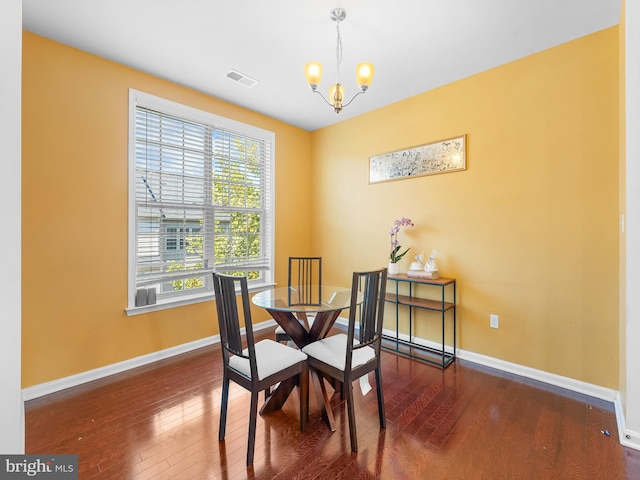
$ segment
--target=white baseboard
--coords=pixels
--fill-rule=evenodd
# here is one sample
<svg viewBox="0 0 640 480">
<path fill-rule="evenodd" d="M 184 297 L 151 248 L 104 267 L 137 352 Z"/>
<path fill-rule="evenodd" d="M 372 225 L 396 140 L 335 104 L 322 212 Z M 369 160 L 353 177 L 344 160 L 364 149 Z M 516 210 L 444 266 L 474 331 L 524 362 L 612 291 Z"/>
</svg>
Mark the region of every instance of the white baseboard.
<svg viewBox="0 0 640 480">
<path fill-rule="evenodd" d="M 607 401 L 614 402 L 619 395 L 617 391 L 569 378 L 524 366 L 508 362 L 491 357 L 467 351 L 457 348 L 456 357 L 465 360 L 502 371 L 510 373 L 556 386 L 575 392 L 583 394 Z M 419 345 L 440 349 L 442 347 L 440 343 L 430 341 L 417 337 L 413 337 L 413 342 Z M 339 317 L 336 323 L 346 326 L 348 322 L 347 318 Z M 397 334 L 394 331 L 384 329 L 383 333 L 393 337 Z M 453 347 L 447 344 L 444 349 L 449 353 L 453 353 Z M 404 334 L 398 334 L 401 340 L 408 340 L 408 335 Z"/>
<path fill-rule="evenodd" d="M 569 378 L 467 351 L 457 348 L 457 358 L 538 381 L 614 403 L 620 444 L 640 451 L 640 433 L 631 431 L 626 429 L 619 391 L 606 388 Z M 219 334 L 206 338 L 121 362 L 78 374 L 26 388 L 21 391 L 24 402 L 30 400 L 129 370 L 146 365 L 220 342 Z M 255 325 L 253 330 L 257 331 L 275 326 L 275 321 L 269 320 Z M 413 341 L 422 345 L 439 348 L 440 344 L 415 337 Z M 349 320 L 340 316 L 335 323 L 346 326 Z M 452 352 L 452 347 L 446 345 L 445 350 Z M 391 331 L 385 331 L 385 334 L 396 335 Z M 403 339 L 408 339 L 407 335 L 399 335 Z"/>
<path fill-rule="evenodd" d="M 602 387 L 577 380 L 524 366 L 508 362 L 483 355 L 458 349 L 457 354 L 458 358 L 499 370 L 567 389 L 568 390 L 611 402 L 615 402 L 618 392 L 614 390 Z"/>
<path fill-rule="evenodd" d="M 618 431 L 619 433 L 619 440 L 621 445 L 637 450 L 640 450 L 640 433 L 626 428 L 626 422 L 623 408 L 622 407 L 622 400 L 619 393 L 614 403 L 616 414 Z"/>
<path fill-rule="evenodd" d="M 456 357 L 468 361 L 495 369 L 563 388 L 568 390 L 604 400 L 614 402 L 618 395 L 617 391 L 569 378 L 498 359 L 457 348 Z M 434 342 L 416 337 L 412 338 L 414 343 L 432 348 L 441 349 L 441 343 Z M 445 351 L 449 353 L 453 353 L 453 347 L 449 345 L 445 345 Z M 395 336 L 395 331 L 386 331 L 385 329 L 384 333 L 391 336 Z M 407 334 L 400 334 L 399 339 L 408 340 Z"/>
<path fill-rule="evenodd" d="M 138 357 L 99 368 L 26 388 L 22 390 L 22 395 L 23 401 L 27 401 L 57 392 L 89 382 L 101 379 L 139 367 L 143 366 L 181 354 L 186 353 L 207 346 L 219 343 L 220 339 L 219 335 L 208 337 L 167 349 Z M 274 320 L 268 320 L 254 325 L 254 331 L 259 331 L 263 329 L 272 327 L 276 324 Z M 244 334 L 244 327 L 242 331 Z"/>
</svg>

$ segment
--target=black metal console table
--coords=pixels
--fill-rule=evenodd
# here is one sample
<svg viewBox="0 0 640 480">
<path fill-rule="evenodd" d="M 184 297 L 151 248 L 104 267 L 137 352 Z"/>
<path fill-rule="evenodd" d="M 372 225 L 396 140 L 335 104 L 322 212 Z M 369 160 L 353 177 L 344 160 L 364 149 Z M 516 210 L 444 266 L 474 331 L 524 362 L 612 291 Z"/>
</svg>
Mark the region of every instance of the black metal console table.
<svg viewBox="0 0 640 480">
<path fill-rule="evenodd" d="M 456 280 L 448 278 L 426 279 L 410 277 L 405 274 L 388 276 L 388 289 L 386 293 L 386 301 L 395 305 L 395 335 L 383 334 L 382 347 L 388 350 L 427 362 L 444 368 L 454 361 L 456 356 Z M 414 342 L 414 309 L 423 309 L 440 313 L 442 334 L 440 346 L 430 346 Z M 446 323 L 447 317 L 451 317 L 453 324 L 453 348 L 448 349 L 445 341 Z M 408 309 L 408 316 L 409 328 L 408 335 L 400 332 L 400 315 L 402 309 Z M 422 294 L 429 289 L 439 289 L 439 295 L 429 295 L 435 299 L 423 298 Z M 420 296 L 416 296 L 416 290 L 421 287 Z"/>
</svg>

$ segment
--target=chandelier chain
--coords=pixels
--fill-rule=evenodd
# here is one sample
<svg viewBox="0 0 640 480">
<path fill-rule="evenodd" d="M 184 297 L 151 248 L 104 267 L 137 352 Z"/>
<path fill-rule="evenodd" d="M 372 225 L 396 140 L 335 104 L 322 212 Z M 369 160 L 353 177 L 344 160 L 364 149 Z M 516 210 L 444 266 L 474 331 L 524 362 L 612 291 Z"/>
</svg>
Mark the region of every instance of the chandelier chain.
<svg viewBox="0 0 640 480">
<path fill-rule="evenodd" d="M 343 57 L 343 48 L 340 31 L 340 21 L 336 21 L 337 39 L 336 52 L 337 74 L 337 82 L 340 83 L 340 65 L 342 61 Z"/>
</svg>

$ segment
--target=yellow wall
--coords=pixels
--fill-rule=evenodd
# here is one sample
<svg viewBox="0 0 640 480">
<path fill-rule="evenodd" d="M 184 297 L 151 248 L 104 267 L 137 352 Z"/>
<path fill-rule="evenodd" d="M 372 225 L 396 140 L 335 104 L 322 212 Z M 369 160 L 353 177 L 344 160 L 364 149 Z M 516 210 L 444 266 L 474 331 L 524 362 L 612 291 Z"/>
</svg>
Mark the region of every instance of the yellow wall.
<svg viewBox="0 0 640 480">
<path fill-rule="evenodd" d="M 60 378 L 216 334 L 212 302 L 131 317 L 125 315 L 127 291 L 127 105 L 129 87 L 276 131 L 276 280 L 283 282 L 288 254 L 321 254 L 327 282 L 348 284 L 350 271 L 386 265 L 390 229 L 393 219 L 409 215 L 417 226 L 400 234 L 402 244 L 413 247 L 409 257 L 420 251 L 441 250 L 440 273 L 458 278 L 459 346 L 466 350 L 610 388 L 618 388 L 618 259 L 618 163 L 619 141 L 618 28 L 611 28 L 310 134 L 258 114 L 25 32 L 23 51 L 23 388 Z M 461 135 L 467 134 L 467 171 L 368 185 L 368 156 Z M 489 313 L 500 314 L 500 329 L 489 329 Z"/>
<path fill-rule="evenodd" d="M 27 387 L 111 364 L 213 335 L 217 332 L 213 303 L 209 302 L 142 315 L 128 317 L 123 309 L 127 306 L 128 89 L 132 88 L 276 132 L 276 281 L 286 282 L 286 256 L 293 251 L 307 254 L 310 247 L 309 227 L 299 220 L 309 217 L 310 133 L 168 82 L 25 32 L 23 38 L 23 160 L 22 244 L 23 312 L 22 385 Z M 266 313 L 257 310 L 253 321 L 266 320 Z"/>
<path fill-rule="evenodd" d="M 441 275 L 458 279 L 459 346 L 466 350 L 605 387 L 618 388 L 619 244 L 618 204 L 619 140 L 618 30 L 616 26 L 425 93 L 365 115 L 313 132 L 313 179 L 314 250 L 323 256 L 328 282 L 347 284 L 349 270 L 385 266 L 389 249 L 389 231 L 394 220 L 407 215 L 417 224 L 414 229 L 400 232 L 401 245 L 413 247 L 404 261 L 405 270 L 414 254 L 438 249 L 443 255 L 438 261 Z M 467 134 L 467 171 L 368 185 L 368 157 L 460 135 Z M 489 329 L 489 313 L 500 315 L 500 329 Z"/>
</svg>

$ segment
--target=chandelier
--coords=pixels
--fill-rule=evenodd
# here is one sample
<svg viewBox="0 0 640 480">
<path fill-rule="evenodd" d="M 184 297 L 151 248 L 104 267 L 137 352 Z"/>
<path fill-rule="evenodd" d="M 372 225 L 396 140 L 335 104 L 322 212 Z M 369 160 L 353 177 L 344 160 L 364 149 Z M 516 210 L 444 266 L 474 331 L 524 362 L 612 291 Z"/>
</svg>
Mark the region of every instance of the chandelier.
<svg viewBox="0 0 640 480">
<path fill-rule="evenodd" d="M 338 114 L 345 107 L 349 105 L 359 94 L 365 93 L 371 83 L 374 70 L 372 63 L 361 63 L 356 66 L 356 80 L 360 89 L 348 102 L 343 104 L 344 92 L 344 88 L 340 81 L 340 66 L 343 54 L 343 50 L 340 32 L 340 24 L 346 17 L 346 10 L 340 8 L 336 8 L 331 11 L 330 16 L 331 20 L 336 23 L 337 37 L 336 52 L 337 74 L 337 83 L 329 88 L 328 100 L 318 89 L 322 76 L 322 65 L 318 62 L 310 62 L 305 65 L 305 73 L 306 79 L 313 92 L 318 93 Z"/>
</svg>

